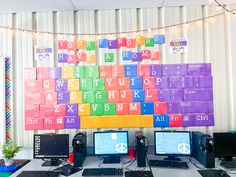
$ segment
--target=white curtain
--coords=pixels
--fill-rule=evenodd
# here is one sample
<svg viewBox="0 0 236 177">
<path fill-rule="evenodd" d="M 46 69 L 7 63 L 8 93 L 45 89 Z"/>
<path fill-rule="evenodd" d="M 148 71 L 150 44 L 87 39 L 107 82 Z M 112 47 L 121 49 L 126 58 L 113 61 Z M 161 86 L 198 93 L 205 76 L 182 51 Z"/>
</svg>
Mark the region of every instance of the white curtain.
<svg viewBox="0 0 236 177">
<path fill-rule="evenodd" d="M 5 123 L 5 57 L 1 56 L 1 53 L 0 55 L 0 84 L 1 82 L 0 87 L 0 93 L 1 97 L 0 102 L 0 109 L 1 107 L 0 112 L 0 147 L 5 140 L 5 125 L 4 127 Z"/>
</svg>

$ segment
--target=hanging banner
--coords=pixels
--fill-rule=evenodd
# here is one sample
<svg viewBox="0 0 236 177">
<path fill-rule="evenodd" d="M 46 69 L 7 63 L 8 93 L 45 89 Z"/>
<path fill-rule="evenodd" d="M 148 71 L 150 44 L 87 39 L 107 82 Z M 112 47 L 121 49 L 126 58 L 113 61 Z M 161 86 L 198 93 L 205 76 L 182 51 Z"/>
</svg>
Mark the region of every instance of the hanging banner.
<svg viewBox="0 0 236 177">
<path fill-rule="evenodd" d="M 36 61 L 49 60 L 53 60 L 53 48 L 49 46 L 42 46 L 36 45 L 34 49 L 34 57 Z"/>
<path fill-rule="evenodd" d="M 165 42 L 165 36 L 162 34 L 157 34 L 148 38 L 143 35 L 137 35 L 136 37 L 128 38 L 124 37 L 115 39 L 101 38 L 96 41 L 96 40 L 89 41 L 77 39 L 75 41 L 59 40 L 57 45 L 58 51 L 57 57 L 58 63 L 62 63 L 75 64 L 80 62 L 84 62 L 87 64 L 96 64 L 96 56 L 95 51 L 96 47 L 100 49 L 105 49 L 106 51 L 103 57 L 103 61 L 106 63 L 112 63 L 116 60 L 116 56 L 114 52 L 117 49 L 122 49 L 122 60 L 124 61 L 141 62 L 145 60 L 157 61 L 160 60 L 160 51 L 157 51 L 154 47 L 158 45 L 163 45 Z M 133 50 L 141 46 L 145 47 L 146 49 L 139 52 L 133 52 Z"/>
<path fill-rule="evenodd" d="M 178 38 L 174 39 L 170 39 L 169 44 L 169 53 L 174 54 L 176 54 L 187 53 L 188 51 L 187 39 L 181 38 Z"/>
</svg>

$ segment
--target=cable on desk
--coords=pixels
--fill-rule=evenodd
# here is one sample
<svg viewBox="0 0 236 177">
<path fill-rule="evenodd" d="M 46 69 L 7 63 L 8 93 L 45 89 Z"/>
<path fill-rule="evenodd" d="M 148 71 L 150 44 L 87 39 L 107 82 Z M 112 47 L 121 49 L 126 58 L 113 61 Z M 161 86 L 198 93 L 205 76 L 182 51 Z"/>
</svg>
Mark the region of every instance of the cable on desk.
<svg viewBox="0 0 236 177">
<path fill-rule="evenodd" d="M 134 170 L 127 168 L 129 167 L 137 160 L 135 159 L 134 158 L 132 162 L 131 160 L 131 163 L 123 169 L 126 169 L 124 170 L 130 171 L 134 171 Z"/>
<path fill-rule="evenodd" d="M 147 167 L 145 167 L 141 168 L 136 166 L 135 169 L 135 171 L 139 170 L 140 171 L 145 171 Z"/>
<path fill-rule="evenodd" d="M 149 160 L 147 154 L 146 156 L 147 162 L 150 170 L 152 173 L 153 174 L 152 168 L 149 166 Z"/>
<path fill-rule="evenodd" d="M 202 170 L 206 169 L 206 168 L 198 166 L 197 164 L 196 166 L 196 162 L 190 158 L 189 157 L 189 161 L 188 164 L 190 162 L 191 163 L 197 168 Z"/>
<path fill-rule="evenodd" d="M 122 165 L 121 169 L 122 167 L 124 170 L 124 166 L 127 164 L 132 162 L 134 160 L 132 159 L 129 160 L 125 162 L 126 161 L 121 161 Z"/>
<path fill-rule="evenodd" d="M 101 161 L 98 165 L 98 167 L 103 168 L 105 168 L 100 165 L 104 163 L 102 162 Z"/>
<path fill-rule="evenodd" d="M 126 161 L 120 161 L 124 164 L 127 164 L 133 161 L 133 159 L 128 160 L 130 161 L 124 162 Z"/>
<path fill-rule="evenodd" d="M 49 172 L 53 171 L 52 172 L 54 171 L 50 169 L 54 168 L 53 167 L 52 165 L 47 171 L 45 175 L 49 175 Z"/>
</svg>

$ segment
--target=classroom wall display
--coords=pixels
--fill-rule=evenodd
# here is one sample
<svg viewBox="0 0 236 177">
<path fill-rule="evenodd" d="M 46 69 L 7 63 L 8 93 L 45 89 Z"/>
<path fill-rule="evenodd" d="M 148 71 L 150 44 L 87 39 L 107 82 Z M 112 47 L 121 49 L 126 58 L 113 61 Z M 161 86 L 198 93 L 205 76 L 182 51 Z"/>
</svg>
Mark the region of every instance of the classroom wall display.
<svg viewBox="0 0 236 177">
<path fill-rule="evenodd" d="M 202 126 L 214 126 L 214 120 L 213 97 L 211 67 L 211 63 L 201 63 L 199 64 L 140 64 L 91 66 L 93 65 L 67 65 L 60 67 L 51 68 L 47 67 L 29 68 L 25 68 L 24 74 L 25 96 L 25 130 L 59 129 L 98 128 L 156 127 L 179 127 Z"/>
<path fill-rule="evenodd" d="M 108 50 L 104 55 L 104 62 L 110 63 L 114 61 L 114 52 L 111 52 L 115 49 L 121 48 L 125 49 L 122 52 L 122 59 L 125 61 L 140 62 L 143 60 L 149 59 L 152 61 L 156 61 L 160 59 L 160 52 L 153 49 L 154 45 L 160 45 L 164 44 L 165 40 L 164 35 L 155 35 L 152 37 L 147 38 L 143 35 L 138 35 L 133 38 L 127 38 L 123 37 L 114 39 L 102 38 L 97 41 L 93 40 L 94 41 L 89 41 L 77 39 L 76 41 L 58 40 L 58 50 L 59 50 L 57 58 L 59 63 L 66 63 L 73 64 L 81 62 L 84 62 L 88 64 L 96 64 L 96 59 L 95 50 L 96 46 L 102 49 L 114 49 L 112 50 Z M 140 52 L 134 52 L 131 50 L 139 46 L 144 46 L 148 49 L 141 50 Z"/>
</svg>

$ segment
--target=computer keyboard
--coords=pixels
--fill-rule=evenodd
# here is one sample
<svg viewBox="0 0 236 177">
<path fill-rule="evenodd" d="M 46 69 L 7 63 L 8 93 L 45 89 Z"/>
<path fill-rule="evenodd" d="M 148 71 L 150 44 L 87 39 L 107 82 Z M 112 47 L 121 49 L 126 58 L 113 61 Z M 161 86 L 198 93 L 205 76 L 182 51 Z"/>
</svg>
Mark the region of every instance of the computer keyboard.
<svg viewBox="0 0 236 177">
<path fill-rule="evenodd" d="M 198 170 L 198 171 L 201 175 L 203 177 L 230 177 L 225 171 L 221 170 L 218 170 L 212 169 L 210 170 Z"/>
<path fill-rule="evenodd" d="M 222 162 L 219 164 L 225 168 L 230 169 L 235 169 L 236 167 L 236 161 L 229 161 L 227 162 Z"/>
<path fill-rule="evenodd" d="M 125 173 L 125 177 L 153 177 L 153 173 L 150 171 L 142 171 L 138 170 L 140 171 L 126 171 Z"/>
<path fill-rule="evenodd" d="M 83 171 L 82 176 L 123 176 L 123 169 L 121 168 L 85 168 Z"/>
<path fill-rule="evenodd" d="M 49 171 L 23 171 L 16 177 L 58 177 L 59 175 L 60 174 L 55 172 Z"/>
<path fill-rule="evenodd" d="M 149 160 L 149 166 L 154 167 L 161 167 L 172 168 L 176 168 L 187 169 L 188 167 L 187 163 L 185 162 L 179 161 L 163 160 Z"/>
</svg>

